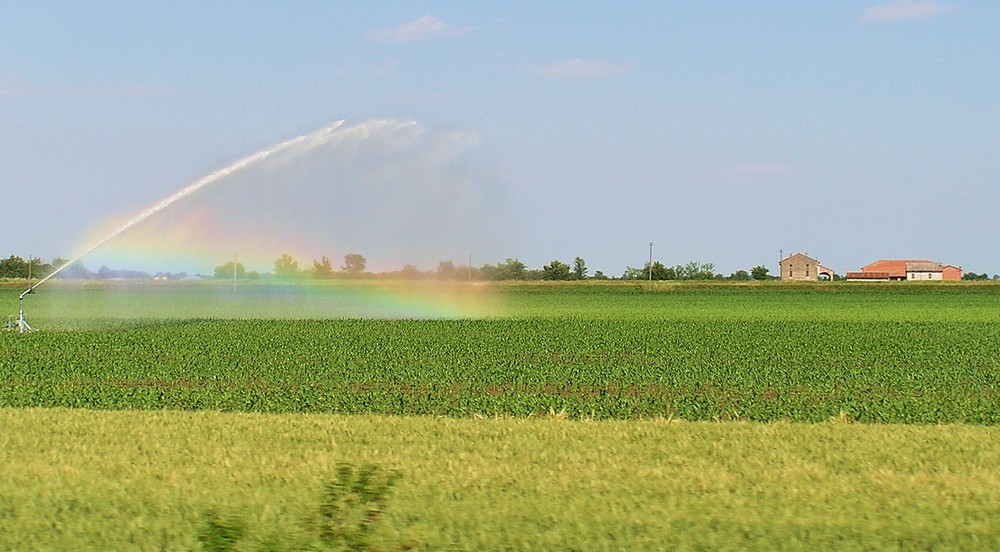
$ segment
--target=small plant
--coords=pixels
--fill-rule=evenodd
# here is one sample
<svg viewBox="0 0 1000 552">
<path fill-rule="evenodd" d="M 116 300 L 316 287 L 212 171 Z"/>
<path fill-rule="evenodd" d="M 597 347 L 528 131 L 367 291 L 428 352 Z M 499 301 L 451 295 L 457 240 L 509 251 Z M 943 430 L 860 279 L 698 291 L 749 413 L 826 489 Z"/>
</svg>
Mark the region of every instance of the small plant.
<svg viewBox="0 0 1000 552">
<path fill-rule="evenodd" d="M 315 518 L 306 522 L 313 548 L 318 544 L 320 549 L 349 550 L 368 550 L 372 548 L 369 541 L 376 524 L 384 512 L 389 492 L 401 476 L 395 470 L 386 470 L 372 464 L 365 464 L 358 467 L 348 463 L 341 463 L 337 465 L 335 480 L 325 483 L 322 500 Z M 244 535 L 244 525 L 240 519 L 232 516 L 223 519 L 216 511 L 209 511 L 197 537 L 204 550 L 215 552 L 228 552 L 236 549 L 236 545 Z M 290 535 L 276 535 L 275 549 L 282 549 L 297 538 Z"/>
<path fill-rule="evenodd" d="M 236 518 L 222 519 L 217 512 L 211 511 L 206 514 L 206 521 L 199 531 L 198 539 L 204 549 L 211 552 L 227 552 L 235 549 L 236 542 L 242 537 L 244 530 L 241 522 Z"/>
<path fill-rule="evenodd" d="M 399 478 L 399 473 L 391 470 L 386 471 L 373 464 L 365 464 L 357 468 L 350 464 L 342 463 L 337 466 L 336 480 L 326 484 L 324 496 L 320 508 L 317 529 L 321 540 L 327 545 L 338 544 L 345 546 L 350 550 L 364 550 L 370 548 L 368 541 L 374 528 L 384 511 L 389 492 Z"/>
</svg>

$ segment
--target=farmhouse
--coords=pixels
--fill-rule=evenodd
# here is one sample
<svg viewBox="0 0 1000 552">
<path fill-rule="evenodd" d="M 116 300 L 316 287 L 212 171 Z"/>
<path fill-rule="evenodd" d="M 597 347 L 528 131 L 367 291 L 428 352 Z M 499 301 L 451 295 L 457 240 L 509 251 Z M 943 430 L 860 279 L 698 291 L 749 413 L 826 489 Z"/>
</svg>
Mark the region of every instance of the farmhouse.
<svg viewBox="0 0 1000 552">
<path fill-rule="evenodd" d="M 928 260 L 892 259 L 890 260 L 880 260 L 864 266 L 860 272 L 848 272 L 845 277 L 850 281 L 918 281 L 941 280 L 962 280 L 962 268 L 952 265 L 945 265 L 941 263 Z"/>
<path fill-rule="evenodd" d="M 802 253 L 796 253 L 780 261 L 780 279 L 784 281 L 806 281 L 833 280 L 835 272 L 834 270 L 824 266 L 818 261 Z"/>
</svg>

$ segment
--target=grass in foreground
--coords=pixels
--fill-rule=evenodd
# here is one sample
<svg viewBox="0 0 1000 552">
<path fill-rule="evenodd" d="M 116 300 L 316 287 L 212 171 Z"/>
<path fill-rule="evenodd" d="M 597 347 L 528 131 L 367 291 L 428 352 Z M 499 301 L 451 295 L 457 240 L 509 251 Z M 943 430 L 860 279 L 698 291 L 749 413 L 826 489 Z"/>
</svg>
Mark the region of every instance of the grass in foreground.
<svg viewBox="0 0 1000 552">
<path fill-rule="evenodd" d="M 240 550 L 291 549 L 311 541 L 309 519 L 314 519 L 325 483 L 335 478 L 338 463 L 380 466 L 401 476 L 387 498 L 384 513 L 369 542 L 378 549 L 546 550 L 667 549 L 1000 549 L 1000 471 L 1000 428 L 976 426 L 888 426 L 884 425 L 707 423 L 656 421 L 569 421 L 556 418 L 472 419 L 361 416 L 229 414 L 213 412 L 106 412 L 73 410 L 1 409 L 0 549 L 197 549 L 209 513 L 241 522 Z"/>
</svg>

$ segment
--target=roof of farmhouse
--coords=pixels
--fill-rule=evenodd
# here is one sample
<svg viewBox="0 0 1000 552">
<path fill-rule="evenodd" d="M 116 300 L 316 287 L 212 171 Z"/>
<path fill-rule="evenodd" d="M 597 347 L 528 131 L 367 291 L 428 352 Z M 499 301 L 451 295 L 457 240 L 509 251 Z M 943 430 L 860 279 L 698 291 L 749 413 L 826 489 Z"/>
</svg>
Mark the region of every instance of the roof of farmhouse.
<svg viewBox="0 0 1000 552">
<path fill-rule="evenodd" d="M 907 272 L 937 272 L 943 270 L 943 264 L 936 262 L 910 262 L 906 264 L 905 268 Z"/>
<path fill-rule="evenodd" d="M 787 256 L 780 262 L 782 262 L 797 258 L 801 258 L 810 260 L 820 265 L 819 261 L 811 257 L 806 253 L 795 253 Z"/>
<path fill-rule="evenodd" d="M 918 264 L 922 265 L 931 264 L 937 264 L 940 268 L 940 264 L 933 261 L 927 260 L 887 259 L 889 260 L 878 260 L 861 268 L 863 272 L 885 272 L 892 276 L 905 277 L 908 264 Z"/>
</svg>

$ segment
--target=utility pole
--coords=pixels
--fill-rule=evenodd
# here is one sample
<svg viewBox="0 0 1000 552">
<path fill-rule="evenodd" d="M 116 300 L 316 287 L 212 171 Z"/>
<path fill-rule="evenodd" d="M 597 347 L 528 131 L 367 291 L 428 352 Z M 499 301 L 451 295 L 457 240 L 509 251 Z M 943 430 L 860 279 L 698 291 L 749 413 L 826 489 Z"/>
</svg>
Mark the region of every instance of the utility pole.
<svg viewBox="0 0 1000 552">
<path fill-rule="evenodd" d="M 652 269 L 653 265 L 652 262 L 653 257 L 652 254 L 653 246 L 653 242 L 649 242 L 649 254 L 648 275 L 648 279 L 650 283 L 652 280 Z"/>
</svg>

